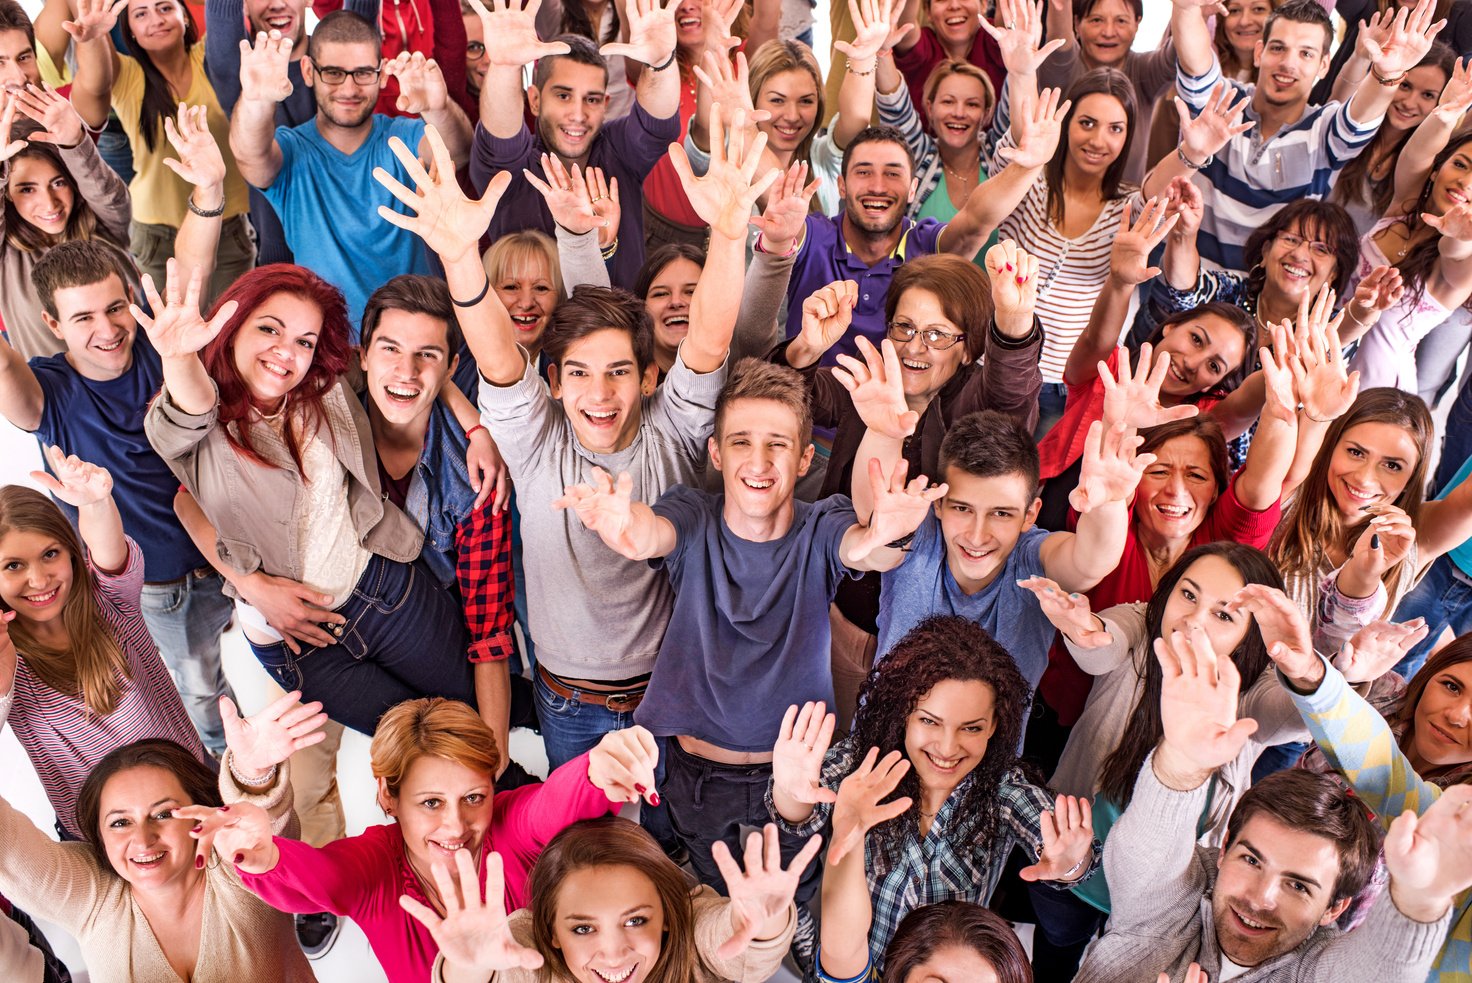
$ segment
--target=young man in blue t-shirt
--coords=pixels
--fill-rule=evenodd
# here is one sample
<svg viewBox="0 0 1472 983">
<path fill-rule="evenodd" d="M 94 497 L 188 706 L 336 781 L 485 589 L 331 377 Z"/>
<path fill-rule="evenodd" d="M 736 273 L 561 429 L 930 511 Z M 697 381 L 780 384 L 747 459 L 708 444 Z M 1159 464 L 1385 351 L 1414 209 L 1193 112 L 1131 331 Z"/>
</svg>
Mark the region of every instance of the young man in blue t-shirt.
<svg viewBox="0 0 1472 983">
<path fill-rule="evenodd" d="M 795 501 L 792 490 L 815 456 L 805 384 L 791 369 L 749 359 L 738 364 L 717 402 L 709 454 L 724 483 L 720 495 L 677 484 L 652 506 L 631 500 L 632 478 L 597 472 L 596 487 L 575 485 L 555 504 L 570 509 L 612 549 L 626 557 L 664 567 L 674 588 L 675 606 L 637 722 L 666 740 L 663 789 L 673 824 L 701 881 L 724 889 L 710 849 L 718 839 L 736 850 L 742 824 L 761 827 L 769 820 L 764 798 L 775 742 L 786 707 L 795 701 L 833 702 L 828 607 L 842 577 L 894 566 L 904 555 L 889 544 L 909 536 L 945 488 L 928 489 L 923 478 L 906 485 L 903 464 L 884 473 L 867 522 L 857 522 L 849 499 L 839 495 L 813 504 Z M 784 855 L 796 854 L 802 843 L 783 842 Z"/>
</svg>

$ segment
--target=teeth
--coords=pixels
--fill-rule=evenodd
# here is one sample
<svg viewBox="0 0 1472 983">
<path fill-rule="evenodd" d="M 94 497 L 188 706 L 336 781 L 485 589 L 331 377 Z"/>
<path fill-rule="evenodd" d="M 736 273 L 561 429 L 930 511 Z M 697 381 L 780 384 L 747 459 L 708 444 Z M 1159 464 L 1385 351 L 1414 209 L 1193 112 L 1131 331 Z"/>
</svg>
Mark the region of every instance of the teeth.
<svg viewBox="0 0 1472 983">
<path fill-rule="evenodd" d="M 401 399 L 410 399 L 417 398 L 421 391 L 414 389 L 408 389 L 390 386 L 386 386 L 385 390 L 391 396 Z"/>
<path fill-rule="evenodd" d="M 1265 929 L 1269 927 L 1268 925 L 1256 922 L 1237 912 L 1237 914 L 1240 920 L 1249 927 L 1255 929 Z"/>
<path fill-rule="evenodd" d="M 991 550 L 975 550 L 958 544 L 964 555 L 973 560 L 980 560 L 990 555 Z"/>
<path fill-rule="evenodd" d="M 1192 510 L 1188 507 L 1183 506 L 1165 505 L 1156 505 L 1157 510 L 1168 516 L 1179 518 L 1187 515 Z"/>
<path fill-rule="evenodd" d="M 28 595 L 26 598 L 29 602 L 35 604 L 43 604 L 48 603 L 55 598 L 59 590 L 59 586 L 43 594 Z"/>
<path fill-rule="evenodd" d="M 616 415 L 618 411 L 604 411 L 600 412 L 590 411 L 584 411 L 586 416 L 595 421 L 602 422 L 611 421 Z"/>
<path fill-rule="evenodd" d="M 1372 500 L 1378 498 L 1379 494 L 1375 492 L 1360 491 L 1352 486 L 1346 485 L 1346 488 L 1351 497 L 1363 500 Z"/>
<path fill-rule="evenodd" d="M 122 338 L 110 344 L 99 344 L 96 346 L 98 350 L 105 352 L 109 352 L 117 350 L 123 343 Z"/>
<path fill-rule="evenodd" d="M 1306 278 L 1310 275 L 1310 271 L 1301 267 L 1285 264 L 1283 267 L 1285 274 L 1298 278 Z"/>
<path fill-rule="evenodd" d="M 144 865 L 154 863 L 162 859 L 166 855 L 162 852 L 135 858 L 131 860 L 136 864 Z"/>
<path fill-rule="evenodd" d="M 283 378 L 287 377 L 290 373 L 285 369 L 272 363 L 262 361 L 260 364 L 268 371 L 274 375 Z"/>
<path fill-rule="evenodd" d="M 922 371 L 926 370 L 930 367 L 928 363 L 914 361 L 909 359 L 902 359 L 902 365 L 907 368 L 918 371 Z"/>
<path fill-rule="evenodd" d="M 689 320 L 688 315 L 674 315 L 665 319 L 666 326 L 688 326 Z"/>
<path fill-rule="evenodd" d="M 616 974 L 605 973 L 595 969 L 591 971 L 601 980 L 606 981 L 606 983 L 621 983 L 629 978 L 637 967 L 637 964 L 620 973 Z"/>
<path fill-rule="evenodd" d="M 742 481 L 747 487 L 758 490 L 765 490 L 773 486 L 775 480 L 771 479 L 755 479 L 743 478 Z"/>
</svg>

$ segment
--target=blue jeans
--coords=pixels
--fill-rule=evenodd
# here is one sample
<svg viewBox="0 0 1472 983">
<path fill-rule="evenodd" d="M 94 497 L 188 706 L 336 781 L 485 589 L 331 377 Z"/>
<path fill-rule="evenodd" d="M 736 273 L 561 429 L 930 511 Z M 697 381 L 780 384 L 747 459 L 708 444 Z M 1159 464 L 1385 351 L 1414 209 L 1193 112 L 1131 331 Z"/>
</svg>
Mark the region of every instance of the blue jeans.
<svg viewBox="0 0 1472 983">
<path fill-rule="evenodd" d="M 1444 490 L 1472 453 L 1472 370 L 1469 370 L 1449 411 L 1440 461 L 1435 475 L 1434 486 L 1438 494 Z"/>
<path fill-rule="evenodd" d="M 141 601 L 141 613 L 164 661 L 171 673 L 185 708 L 205 747 L 218 757 L 225 751 L 225 736 L 218 706 L 220 696 L 235 697 L 222 669 L 220 636 L 228 624 L 233 610 L 232 602 L 223 593 L 223 578 L 206 568 L 169 583 L 143 585 Z"/>
<path fill-rule="evenodd" d="M 1066 403 L 1067 387 L 1064 383 L 1050 383 L 1044 382 L 1039 393 L 1039 415 L 1037 424 L 1034 430 L 1034 439 L 1040 441 L 1062 417 Z"/>
<path fill-rule="evenodd" d="M 402 701 L 435 695 L 476 705 L 472 668 L 467 658 L 467 636 L 460 603 L 454 593 L 441 587 L 421 560 L 406 565 L 374 554 L 347 601 L 336 609 L 347 621 L 328 629 L 341 640 L 327 647 L 302 646 L 301 653 L 294 656 L 283 642 L 251 647 L 259 661 L 278 684 L 289 691 L 300 689 L 305 700 L 320 700 L 331 719 L 371 736 L 381 714 Z"/>
<path fill-rule="evenodd" d="M 1395 667 L 1395 671 L 1408 679 L 1420 669 L 1444 630 L 1450 628 L 1455 636 L 1472 629 L 1472 577 L 1460 570 L 1448 555 L 1442 555 L 1430 567 L 1419 584 L 1402 599 L 1394 614 L 1394 621 L 1401 622 L 1424 616 L 1430 630 L 1426 638 L 1408 653 Z"/>
<path fill-rule="evenodd" d="M 634 723 L 632 710 L 612 711 L 603 706 L 582 702 L 582 691 L 574 688 L 572 697 L 562 697 L 552 691 L 539 672 L 533 671 L 537 711 L 550 771 L 555 769 L 593 748 L 606 733 L 627 728 Z"/>
</svg>

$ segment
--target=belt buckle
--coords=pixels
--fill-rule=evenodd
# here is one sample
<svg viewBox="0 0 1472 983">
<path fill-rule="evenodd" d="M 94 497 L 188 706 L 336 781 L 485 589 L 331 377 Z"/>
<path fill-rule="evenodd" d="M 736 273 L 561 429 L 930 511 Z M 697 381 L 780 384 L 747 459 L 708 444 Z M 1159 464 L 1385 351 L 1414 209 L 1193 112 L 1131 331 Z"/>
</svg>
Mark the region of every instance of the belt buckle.
<svg viewBox="0 0 1472 983">
<path fill-rule="evenodd" d="M 626 693 L 610 694 L 605 697 L 605 708 L 613 712 L 623 713 L 636 709 L 644 693 Z"/>
</svg>

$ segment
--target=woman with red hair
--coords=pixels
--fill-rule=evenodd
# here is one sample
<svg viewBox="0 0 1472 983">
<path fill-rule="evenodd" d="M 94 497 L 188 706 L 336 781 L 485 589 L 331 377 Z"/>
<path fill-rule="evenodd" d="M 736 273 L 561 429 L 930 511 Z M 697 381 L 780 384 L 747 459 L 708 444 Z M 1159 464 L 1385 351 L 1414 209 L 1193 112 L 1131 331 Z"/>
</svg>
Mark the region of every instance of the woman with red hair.
<svg viewBox="0 0 1472 983">
<path fill-rule="evenodd" d="M 461 606 L 418 559 L 424 535 L 416 523 L 383 496 L 368 416 L 343 377 L 349 354 L 347 312 L 341 292 L 310 271 L 287 263 L 260 267 L 239 278 L 215 305 L 207 322 L 199 313 L 200 273 L 184 287 L 170 259 L 166 298 L 159 297 L 149 277 L 144 285 L 154 318 L 133 309 L 163 361 L 164 386 L 144 422 L 148 439 L 215 526 L 219 560 L 243 575 L 262 571 L 297 593 L 298 622 L 315 622 L 334 640 L 329 644 L 289 643 L 250 608 L 241 607 L 246 635 L 259 661 L 282 687 L 321 701 L 331 718 L 370 735 L 383 711 L 405 700 L 432 694 L 475 703 Z"/>
</svg>

